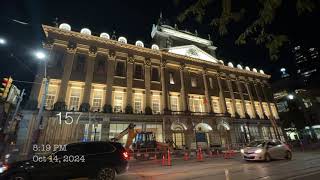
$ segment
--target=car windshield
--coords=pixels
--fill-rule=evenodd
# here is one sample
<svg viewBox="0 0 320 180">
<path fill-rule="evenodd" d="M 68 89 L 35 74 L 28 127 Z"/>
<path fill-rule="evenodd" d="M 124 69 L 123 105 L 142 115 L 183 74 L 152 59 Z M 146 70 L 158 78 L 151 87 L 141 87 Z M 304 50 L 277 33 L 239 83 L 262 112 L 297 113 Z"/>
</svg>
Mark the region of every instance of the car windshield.
<svg viewBox="0 0 320 180">
<path fill-rule="evenodd" d="M 266 144 L 265 143 L 264 141 L 253 141 L 251 142 L 246 146 L 251 147 L 262 147 Z"/>
</svg>

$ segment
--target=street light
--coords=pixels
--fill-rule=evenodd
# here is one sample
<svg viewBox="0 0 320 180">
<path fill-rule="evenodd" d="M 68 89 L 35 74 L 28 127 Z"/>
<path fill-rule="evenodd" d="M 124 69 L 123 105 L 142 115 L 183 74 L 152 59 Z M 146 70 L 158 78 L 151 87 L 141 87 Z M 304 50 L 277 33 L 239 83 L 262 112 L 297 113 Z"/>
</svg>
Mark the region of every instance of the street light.
<svg viewBox="0 0 320 180">
<path fill-rule="evenodd" d="M 289 98 L 287 99 L 293 100 L 294 98 L 295 97 L 291 94 L 290 93 L 287 97 Z"/>
<path fill-rule="evenodd" d="M 38 59 L 42 60 L 46 58 L 46 54 L 42 51 L 36 51 L 35 53 L 35 57 Z"/>
<path fill-rule="evenodd" d="M 6 40 L 5 39 L 0 37 L 0 43 L 1 45 L 5 45 L 6 44 Z"/>
</svg>

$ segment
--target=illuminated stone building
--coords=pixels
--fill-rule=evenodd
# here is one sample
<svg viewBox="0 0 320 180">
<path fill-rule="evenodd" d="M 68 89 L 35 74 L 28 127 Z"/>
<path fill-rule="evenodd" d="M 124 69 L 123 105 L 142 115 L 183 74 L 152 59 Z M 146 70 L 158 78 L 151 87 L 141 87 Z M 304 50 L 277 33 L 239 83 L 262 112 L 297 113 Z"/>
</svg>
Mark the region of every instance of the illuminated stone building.
<svg viewBox="0 0 320 180">
<path fill-rule="evenodd" d="M 218 60 L 215 56 L 216 48 L 212 41 L 198 37 L 197 35 L 161 24 L 154 25 L 151 34 L 154 44 L 149 47 L 145 46 L 143 42 L 138 40 L 135 44 L 129 44 L 125 37 L 111 37 L 105 32 L 97 36 L 92 34 L 90 30 L 85 28 L 78 32 L 72 31 L 70 26 L 62 23 L 59 27 L 43 26 L 47 39 L 44 45 L 50 55 L 48 62 L 48 74 L 50 82 L 46 100 L 46 109 L 41 126 L 42 132 L 39 139 L 43 142 L 56 143 L 64 143 L 83 140 L 106 140 L 113 137 L 127 127 L 129 123 L 135 123 L 137 129 L 155 132 L 158 141 L 172 139 L 177 146 L 191 146 L 196 140 L 197 133 L 202 132 L 208 144 L 213 145 L 221 145 L 242 143 L 255 139 L 279 138 L 283 135 L 278 125 L 278 115 L 268 80 L 270 76 L 259 70 Z M 63 120 L 67 116 L 74 116 L 74 121 L 82 111 L 80 119 L 78 123 L 58 125 L 58 115 L 61 111 Z M 44 86 L 34 85 L 30 99 L 40 101 Z M 36 111 L 28 111 L 30 115 L 25 117 L 31 119 L 35 118 Z M 41 84 L 42 76 L 40 71 L 36 81 Z"/>
</svg>

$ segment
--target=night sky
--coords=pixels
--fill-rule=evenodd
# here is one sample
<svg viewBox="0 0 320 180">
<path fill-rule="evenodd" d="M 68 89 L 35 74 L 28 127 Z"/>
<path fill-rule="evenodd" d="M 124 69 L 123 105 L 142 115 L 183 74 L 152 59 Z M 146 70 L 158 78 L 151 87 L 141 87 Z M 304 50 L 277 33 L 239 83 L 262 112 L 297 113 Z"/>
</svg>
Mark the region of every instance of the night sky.
<svg viewBox="0 0 320 180">
<path fill-rule="evenodd" d="M 319 46 L 316 41 L 319 37 L 319 11 L 313 13 L 309 15 L 298 17 L 294 9 L 294 4 L 289 3 L 293 1 L 284 0 L 285 6 L 277 12 L 280 16 L 275 20 L 274 25 L 269 28 L 279 33 L 284 33 L 288 34 L 291 41 L 282 49 L 280 59 L 276 62 L 270 62 L 266 49 L 251 42 L 243 46 L 238 46 L 233 43 L 237 36 L 250 21 L 254 20 L 257 10 L 256 4 L 251 1 L 241 1 L 241 6 L 248 7 L 250 10 L 246 12 L 243 20 L 239 23 L 229 25 L 229 35 L 221 37 L 214 28 L 208 25 L 210 19 L 219 15 L 221 10 L 219 1 L 215 1 L 211 5 L 210 11 L 208 11 L 204 23 L 200 24 L 189 18 L 183 23 L 177 21 L 177 16 L 192 0 L 183 0 L 183 3 L 176 4 L 174 0 L 99 0 L 50 0 L 1 0 L 1 10 L 0 15 L 1 19 L 11 18 L 30 23 L 30 30 L 21 32 L 25 38 L 30 37 L 32 42 L 40 42 L 42 35 L 40 29 L 41 24 L 53 25 L 53 21 L 57 17 L 59 23 L 65 22 L 71 25 L 73 31 L 80 31 L 81 28 L 86 27 L 90 29 L 95 36 L 103 32 L 108 32 L 110 35 L 115 30 L 117 36 L 123 36 L 127 37 L 129 43 L 133 44 L 137 40 L 141 40 L 145 43 L 147 47 L 150 47 L 152 24 L 156 23 L 161 11 L 168 24 L 174 26 L 176 23 L 180 29 L 185 29 L 193 33 L 196 28 L 200 36 L 206 38 L 210 34 L 215 46 L 218 46 L 218 57 L 226 62 L 230 61 L 237 64 L 247 65 L 252 68 L 262 69 L 267 73 L 272 75 L 277 79 L 280 67 L 285 66 L 293 70 L 293 59 L 289 52 L 292 47 L 297 44 L 308 47 L 312 47 Z M 1 61 L 0 64 L 0 77 L 7 75 L 13 75 L 15 79 L 32 81 L 33 75 L 35 72 L 35 60 L 31 58 L 24 58 L 20 61 L 14 60 L 8 56 L 10 52 L 0 48 Z M 238 9 L 240 1 L 233 0 L 234 9 Z M 16 28 L 13 32 L 19 32 L 20 28 Z M 24 46 L 31 46 L 30 43 L 25 43 Z"/>
</svg>

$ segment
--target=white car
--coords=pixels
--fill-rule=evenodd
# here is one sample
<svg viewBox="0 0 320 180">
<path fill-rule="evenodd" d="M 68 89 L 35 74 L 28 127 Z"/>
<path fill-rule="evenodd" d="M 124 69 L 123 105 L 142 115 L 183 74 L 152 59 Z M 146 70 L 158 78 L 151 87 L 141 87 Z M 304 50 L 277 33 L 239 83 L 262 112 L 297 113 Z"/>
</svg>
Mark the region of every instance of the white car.
<svg viewBox="0 0 320 180">
<path fill-rule="evenodd" d="M 282 142 L 278 140 L 256 140 L 258 141 L 253 141 L 248 144 L 244 149 L 240 149 L 243 156 L 243 159 L 249 161 L 259 161 L 263 160 L 266 161 L 270 161 L 273 159 L 282 159 L 284 158 L 290 160 L 292 159 L 292 152 L 290 148 L 285 144 Z"/>
</svg>

